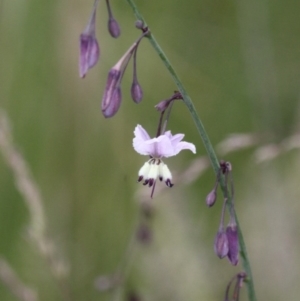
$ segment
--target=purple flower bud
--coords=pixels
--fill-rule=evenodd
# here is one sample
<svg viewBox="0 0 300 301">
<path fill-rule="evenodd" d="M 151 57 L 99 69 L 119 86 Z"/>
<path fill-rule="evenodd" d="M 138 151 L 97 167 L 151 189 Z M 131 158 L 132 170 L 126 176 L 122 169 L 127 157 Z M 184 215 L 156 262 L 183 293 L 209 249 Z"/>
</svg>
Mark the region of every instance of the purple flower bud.
<svg viewBox="0 0 300 301">
<path fill-rule="evenodd" d="M 138 104 L 139 103 L 140 103 L 143 97 L 143 93 L 142 89 L 140 85 L 137 81 L 135 81 L 132 83 L 131 90 L 131 95 L 134 102 Z"/>
<path fill-rule="evenodd" d="M 109 71 L 109 72 L 105 90 L 102 100 L 102 104 L 101 107 L 103 113 L 105 117 L 112 117 L 117 111 L 115 110 L 119 108 L 121 100 L 120 80 L 121 78 L 121 71 L 117 69 L 113 68 Z M 111 114 L 114 112 L 112 116 Z"/>
<path fill-rule="evenodd" d="M 214 247 L 215 254 L 220 258 L 222 259 L 223 258 L 227 255 L 228 255 L 229 248 L 227 235 L 226 234 L 224 230 L 219 230 L 215 238 Z"/>
<path fill-rule="evenodd" d="M 226 233 L 228 241 L 228 245 L 229 249 L 227 256 L 232 265 L 237 265 L 239 261 L 239 242 L 237 226 L 235 224 L 231 223 L 227 226 L 226 231 Z"/>
<path fill-rule="evenodd" d="M 108 25 L 108 29 L 111 36 L 115 38 L 119 37 L 119 36 L 121 32 L 120 33 L 120 28 L 118 22 L 113 18 L 109 18 Z"/>
<path fill-rule="evenodd" d="M 80 36 L 80 46 L 79 69 L 80 78 L 84 78 L 88 70 L 95 66 L 99 59 L 100 54 L 100 50 L 98 42 L 96 38 L 95 32 L 96 18 L 96 12 L 98 1 L 96 1 L 94 5 L 90 19 L 84 31 Z"/>
<path fill-rule="evenodd" d="M 102 108 L 102 112 L 105 118 L 113 117 L 117 112 L 119 109 L 121 102 L 122 96 L 121 92 L 121 88 L 119 86 L 113 90 L 107 106 L 103 107 Z"/>
<path fill-rule="evenodd" d="M 137 20 L 135 23 L 135 27 L 138 29 L 143 29 L 144 25 L 144 24 L 142 20 Z"/>
<path fill-rule="evenodd" d="M 208 207 L 212 207 L 215 204 L 217 197 L 216 189 L 215 188 L 207 195 L 206 199 L 206 203 Z"/>
<path fill-rule="evenodd" d="M 108 28 L 109 32 L 112 37 L 117 38 L 120 34 L 120 28 L 118 22 L 114 19 L 111 8 L 109 1 L 110 0 L 106 0 L 106 3 L 108 11 L 109 19 L 108 24 Z"/>
<path fill-rule="evenodd" d="M 99 45 L 96 38 L 90 35 L 84 33 L 80 35 L 80 53 L 79 68 L 80 78 L 84 78 L 88 71 L 90 69 L 95 66 L 99 59 L 100 54 L 100 50 Z"/>
<path fill-rule="evenodd" d="M 170 99 L 165 99 L 167 100 L 163 100 L 156 105 L 155 106 L 156 109 L 160 112 L 161 112 L 165 111 L 168 107 L 170 103 Z"/>
</svg>

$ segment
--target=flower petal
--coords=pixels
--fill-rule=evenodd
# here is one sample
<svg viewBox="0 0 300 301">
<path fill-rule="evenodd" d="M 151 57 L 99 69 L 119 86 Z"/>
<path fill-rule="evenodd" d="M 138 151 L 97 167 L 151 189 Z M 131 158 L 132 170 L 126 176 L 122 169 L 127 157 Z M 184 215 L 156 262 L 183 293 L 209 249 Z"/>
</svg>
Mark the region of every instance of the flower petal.
<svg viewBox="0 0 300 301">
<path fill-rule="evenodd" d="M 147 143 L 151 143 L 153 145 L 152 156 L 158 158 L 173 156 L 173 148 L 170 140 L 167 136 L 163 135 L 162 135 L 158 137 L 147 141 Z"/>
<path fill-rule="evenodd" d="M 135 137 L 133 140 L 133 146 L 136 152 L 140 153 L 142 155 L 150 155 L 153 150 L 153 145 L 149 144 L 149 140 L 150 142 L 151 140 L 148 134 L 144 128 L 140 125 L 137 125 L 134 131 Z"/>
<path fill-rule="evenodd" d="M 169 130 L 170 131 L 166 131 L 163 135 L 167 136 L 170 140 L 172 137 L 171 131 Z"/>
<path fill-rule="evenodd" d="M 175 149 L 176 147 L 176 145 L 183 139 L 185 135 L 183 134 L 177 134 L 173 136 L 172 135 L 171 140 L 172 144 Z"/>
<path fill-rule="evenodd" d="M 177 134 L 172 137 L 171 131 L 168 131 L 158 137 L 153 138 L 151 139 L 145 129 L 141 125 L 137 125 L 134 131 L 135 136 L 133 140 L 133 146 L 135 150 L 139 153 L 143 155 L 148 155 L 154 158 L 170 157 L 178 154 L 181 150 L 188 149 L 195 153 L 196 153 L 196 149 L 194 144 L 184 141 L 180 141 L 184 138 L 184 134 Z"/>
<path fill-rule="evenodd" d="M 152 151 L 153 151 L 153 146 L 152 144 L 148 144 L 143 140 L 139 138 L 135 137 L 133 140 L 133 147 L 135 150 L 137 152 L 142 155 L 151 155 Z"/>
<path fill-rule="evenodd" d="M 137 125 L 134 131 L 135 137 L 144 141 L 149 140 L 151 139 L 147 132 L 141 125 Z"/>
<path fill-rule="evenodd" d="M 174 155 L 176 155 L 182 150 L 186 149 L 191 150 L 195 155 L 196 151 L 196 148 L 194 144 L 188 142 L 182 141 L 184 142 L 179 142 L 176 146 L 174 150 Z"/>
</svg>

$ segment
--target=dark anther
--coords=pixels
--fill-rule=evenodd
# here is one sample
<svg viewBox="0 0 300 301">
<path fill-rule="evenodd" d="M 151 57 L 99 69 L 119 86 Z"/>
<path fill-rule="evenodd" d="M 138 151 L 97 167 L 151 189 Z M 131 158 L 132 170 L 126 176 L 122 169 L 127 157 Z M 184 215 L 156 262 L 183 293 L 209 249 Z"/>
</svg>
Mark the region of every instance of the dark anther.
<svg viewBox="0 0 300 301">
<path fill-rule="evenodd" d="M 152 178 L 150 179 L 149 180 L 149 187 L 152 187 L 154 183 L 154 179 Z"/>
<path fill-rule="evenodd" d="M 219 164 L 220 164 L 220 168 L 222 173 L 224 174 L 228 173 L 229 170 L 228 166 L 228 162 L 226 162 L 223 160 L 221 160 Z"/>
<path fill-rule="evenodd" d="M 173 188 L 174 184 L 172 184 L 170 179 L 167 179 L 165 183 L 166 183 L 167 186 L 171 188 L 172 186 Z"/>
<path fill-rule="evenodd" d="M 152 157 L 149 163 L 150 164 L 154 164 L 156 160 L 153 158 Z"/>
</svg>

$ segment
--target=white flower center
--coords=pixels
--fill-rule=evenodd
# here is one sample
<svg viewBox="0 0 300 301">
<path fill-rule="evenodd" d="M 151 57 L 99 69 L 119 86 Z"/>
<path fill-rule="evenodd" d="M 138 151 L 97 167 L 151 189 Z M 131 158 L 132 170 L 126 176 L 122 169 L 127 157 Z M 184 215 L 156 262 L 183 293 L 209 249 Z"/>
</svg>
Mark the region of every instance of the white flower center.
<svg viewBox="0 0 300 301">
<path fill-rule="evenodd" d="M 148 185 L 150 188 L 156 181 L 158 177 L 160 181 L 164 181 L 168 187 L 172 187 L 173 185 L 171 181 L 172 179 L 172 175 L 169 169 L 165 163 L 160 159 L 154 158 L 152 158 L 146 162 L 141 168 L 139 171 L 138 176 L 138 182 L 144 180 L 143 186 L 144 185 Z"/>
</svg>

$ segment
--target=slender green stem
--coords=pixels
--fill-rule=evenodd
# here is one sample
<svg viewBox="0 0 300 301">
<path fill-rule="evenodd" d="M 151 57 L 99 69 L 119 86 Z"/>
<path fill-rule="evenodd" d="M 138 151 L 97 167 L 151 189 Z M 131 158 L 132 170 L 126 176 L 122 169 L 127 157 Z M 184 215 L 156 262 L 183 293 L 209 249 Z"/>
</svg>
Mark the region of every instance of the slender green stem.
<svg viewBox="0 0 300 301">
<path fill-rule="evenodd" d="M 197 113 L 192 101 L 182 83 L 171 64 L 167 57 L 161 48 L 153 35 L 150 29 L 150 34 L 147 36 L 150 42 L 157 53 L 160 57 L 173 79 L 178 89 L 182 95 L 183 100 L 191 114 L 194 121 L 197 129 L 205 147 L 212 166 L 216 175 L 218 175 L 219 167 L 219 162 L 205 129 Z M 239 233 L 240 254 L 242 259 L 243 267 L 247 275 L 248 297 L 250 301 L 256 301 L 255 291 L 254 286 L 250 263 L 247 253 L 246 248 L 241 229 L 238 219 L 235 212 L 234 212 Z M 133 0 L 126 0 L 132 9 L 137 19 L 142 21 L 144 24 L 144 26 L 147 26 L 146 22 L 138 10 L 138 9 Z M 221 187 L 225 198 L 227 188 L 225 185 L 224 179 L 225 178 L 221 177 Z M 230 207 L 232 200 L 230 194 L 227 202 Z"/>
</svg>

